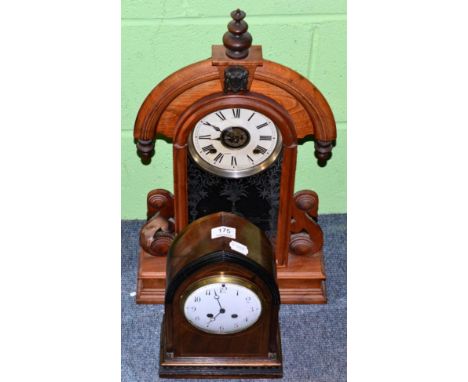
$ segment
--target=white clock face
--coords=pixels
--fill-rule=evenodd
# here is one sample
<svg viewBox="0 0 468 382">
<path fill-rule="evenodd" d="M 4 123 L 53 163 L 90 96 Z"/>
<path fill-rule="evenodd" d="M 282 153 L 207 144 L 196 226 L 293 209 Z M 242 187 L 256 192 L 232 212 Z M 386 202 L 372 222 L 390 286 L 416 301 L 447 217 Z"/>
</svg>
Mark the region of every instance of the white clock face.
<svg viewBox="0 0 468 382">
<path fill-rule="evenodd" d="M 257 294 L 250 289 L 237 283 L 231 282 L 218 282 L 208 284 L 200 287 L 191 292 L 186 299 L 183 305 L 184 314 L 186 318 L 192 325 L 201 330 L 209 333 L 218 334 L 229 334 L 239 332 L 244 330 L 255 324 L 262 312 L 262 304 Z"/>
<path fill-rule="evenodd" d="M 264 115 L 254 110 L 242 108 L 230 108 L 216 111 L 203 117 L 195 126 L 189 139 L 189 150 L 193 159 L 204 169 L 219 176 L 234 178 L 238 178 L 255 174 L 267 168 L 277 157 L 281 149 L 281 136 L 279 131 L 272 121 Z"/>
</svg>

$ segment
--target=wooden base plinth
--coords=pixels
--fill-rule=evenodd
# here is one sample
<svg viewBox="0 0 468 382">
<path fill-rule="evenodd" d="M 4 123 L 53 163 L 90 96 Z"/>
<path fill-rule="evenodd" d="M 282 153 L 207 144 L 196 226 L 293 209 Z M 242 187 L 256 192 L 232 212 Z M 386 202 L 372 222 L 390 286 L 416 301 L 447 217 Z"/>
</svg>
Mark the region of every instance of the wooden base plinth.
<svg viewBox="0 0 468 382">
<path fill-rule="evenodd" d="M 161 328 L 161 335 L 160 358 L 159 376 L 162 378 L 269 378 L 281 378 L 283 375 L 281 345 L 280 332 L 278 327 L 276 339 L 279 352 L 263 358 L 253 357 L 179 357 L 175 356 L 171 353 L 166 352 L 166 322 L 164 316 Z"/>
<path fill-rule="evenodd" d="M 287 267 L 277 267 L 277 275 L 282 304 L 323 304 L 327 302 L 324 279 L 326 279 L 323 262 L 323 253 L 320 251 L 313 255 L 296 256 L 289 254 Z"/>
<path fill-rule="evenodd" d="M 140 248 L 140 252 L 138 276 L 136 302 L 140 304 L 163 304 L 164 302 L 166 278 L 166 256 L 152 256 Z"/>
<path fill-rule="evenodd" d="M 326 277 L 324 272 L 323 257 L 322 251 L 313 255 L 297 256 L 289 254 L 288 267 L 277 267 L 277 273 L 278 281 L 281 297 L 281 303 L 286 304 L 323 304 L 327 302 L 324 282 Z M 166 274 L 166 257 L 152 256 L 140 248 L 140 253 L 136 301 L 140 304 L 160 304 L 164 303 L 165 284 Z"/>
</svg>

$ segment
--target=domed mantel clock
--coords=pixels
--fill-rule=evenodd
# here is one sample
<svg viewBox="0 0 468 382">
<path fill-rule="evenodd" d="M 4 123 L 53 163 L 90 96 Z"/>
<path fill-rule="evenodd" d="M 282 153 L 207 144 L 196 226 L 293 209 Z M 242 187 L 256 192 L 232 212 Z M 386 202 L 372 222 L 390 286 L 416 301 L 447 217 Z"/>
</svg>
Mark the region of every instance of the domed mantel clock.
<svg viewBox="0 0 468 382">
<path fill-rule="evenodd" d="M 223 38 L 224 45 L 213 45 L 211 58 L 193 64 L 179 70 L 165 79 L 152 90 L 143 103 L 137 116 L 134 132 L 138 153 L 145 164 L 151 160 L 157 134 L 173 142 L 174 196 L 167 190 L 157 189 L 148 193 L 148 221 L 141 231 L 137 299 L 137 303 L 162 303 L 164 299 L 166 262 L 167 251 L 175 235 L 191 222 L 206 215 L 219 211 L 232 212 L 249 220 L 265 232 L 274 245 L 277 267 L 277 275 L 282 303 L 326 303 L 326 296 L 324 286 L 325 274 L 322 255 L 323 235 L 317 220 L 318 196 L 314 191 L 304 190 L 293 194 L 298 140 L 313 136 L 319 165 L 324 165 L 329 158 L 336 135 L 336 127 L 332 112 L 325 98 L 311 82 L 288 67 L 263 59 L 261 46 L 251 45 L 252 37 L 247 31 L 244 11 L 236 10 L 231 13 L 232 19 Z"/>
<path fill-rule="evenodd" d="M 161 330 L 160 364 L 159 373 L 161 377 L 213 377 L 234 378 L 238 377 L 261 378 L 282 377 L 282 357 L 278 317 L 280 297 L 275 278 L 275 260 L 272 245 L 262 230 L 244 218 L 227 212 L 218 212 L 198 219 L 187 226 L 178 234 L 167 256 L 167 286 L 164 317 Z"/>
</svg>

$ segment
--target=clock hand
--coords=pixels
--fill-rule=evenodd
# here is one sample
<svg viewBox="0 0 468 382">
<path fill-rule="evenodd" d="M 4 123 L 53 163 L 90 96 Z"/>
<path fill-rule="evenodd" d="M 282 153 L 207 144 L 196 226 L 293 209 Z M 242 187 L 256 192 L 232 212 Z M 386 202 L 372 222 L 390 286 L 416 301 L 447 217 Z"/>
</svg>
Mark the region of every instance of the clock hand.
<svg viewBox="0 0 468 382">
<path fill-rule="evenodd" d="M 206 121 L 201 122 L 205 125 L 213 127 L 215 130 L 221 132 L 221 129 L 217 126 L 213 125 L 210 123 Z"/>
<path fill-rule="evenodd" d="M 215 292 L 217 291 L 214 291 L 215 295 L 214 297 L 217 301 L 219 305 L 220 309 L 220 312 L 217 314 L 221 313 L 225 313 L 226 311 L 221 305 L 219 301 L 220 296 Z"/>
<path fill-rule="evenodd" d="M 224 313 L 224 309 L 221 309 L 223 310 L 219 310 L 221 311 L 219 312 L 212 318 L 210 318 L 210 320 L 207 324 L 207 328 L 211 322 L 214 322 L 219 314 Z"/>
<path fill-rule="evenodd" d="M 221 305 L 219 301 L 220 296 L 216 293 L 216 290 L 214 290 L 215 295 L 214 297 L 216 300 L 220 308 L 220 312 L 221 310 L 225 311 L 224 310 Z"/>
<path fill-rule="evenodd" d="M 216 318 L 219 314 L 223 314 L 227 311 L 221 306 L 220 300 L 219 302 L 220 297 L 216 292 L 216 290 L 214 290 L 215 295 L 214 297 L 218 303 L 219 307 L 220 307 L 220 311 L 219 312 L 215 317 Z"/>
<path fill-rule="evenodd" d="M 221 139 L 221 137 L 215 138 L 210 138 L 212 137 L 208 138 L 202 138 L 204 139 L 211 140 L 215 140 L 220 141 Z"/>
<path fill-rule="evenodd" d="M 215 321 L 218 315 L 219 316 L 220 314 L 224 314 L 226 311 L 222 306 L 219 300 L 220 298 L 220 297 L 217 293 L 215 289 L 214 291 L 214 297 L 218 304 L 220 309 L 218 313 L 216 315 L 212 316 L 212 314 L 209 314 L 213 317 L 210 317 L 210 321 L 207 323 L 207 327 L 209 326 L 211 322 Z"/>
<path fill-rule="evenodd" d="M 218 315 L 222 313 L 221 310 L 220 312 L 216 314 L 213 318 L 213 322 L 217 317 Z"/>
</svg>

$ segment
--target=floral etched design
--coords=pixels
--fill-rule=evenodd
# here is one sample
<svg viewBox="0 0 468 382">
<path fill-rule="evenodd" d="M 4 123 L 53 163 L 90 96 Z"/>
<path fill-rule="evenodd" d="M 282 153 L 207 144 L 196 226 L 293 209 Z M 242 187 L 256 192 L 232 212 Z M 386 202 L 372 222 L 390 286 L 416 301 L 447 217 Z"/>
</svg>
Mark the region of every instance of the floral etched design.
<svg viewBox="0 0 468 382">
<path fill-rule="evenodd" d="M 204 171 L 189 158 L 188 165 L 188 201 L 190 222 L 208 214 L 220 211 L 228 211 L 244 217 L 257 225 L 271 238 L 276 237 L 276 230 L 279 202 L 282 155 L 266 170 L 251 176 L 239 179 L 223 178 Z"/>
</svg>

